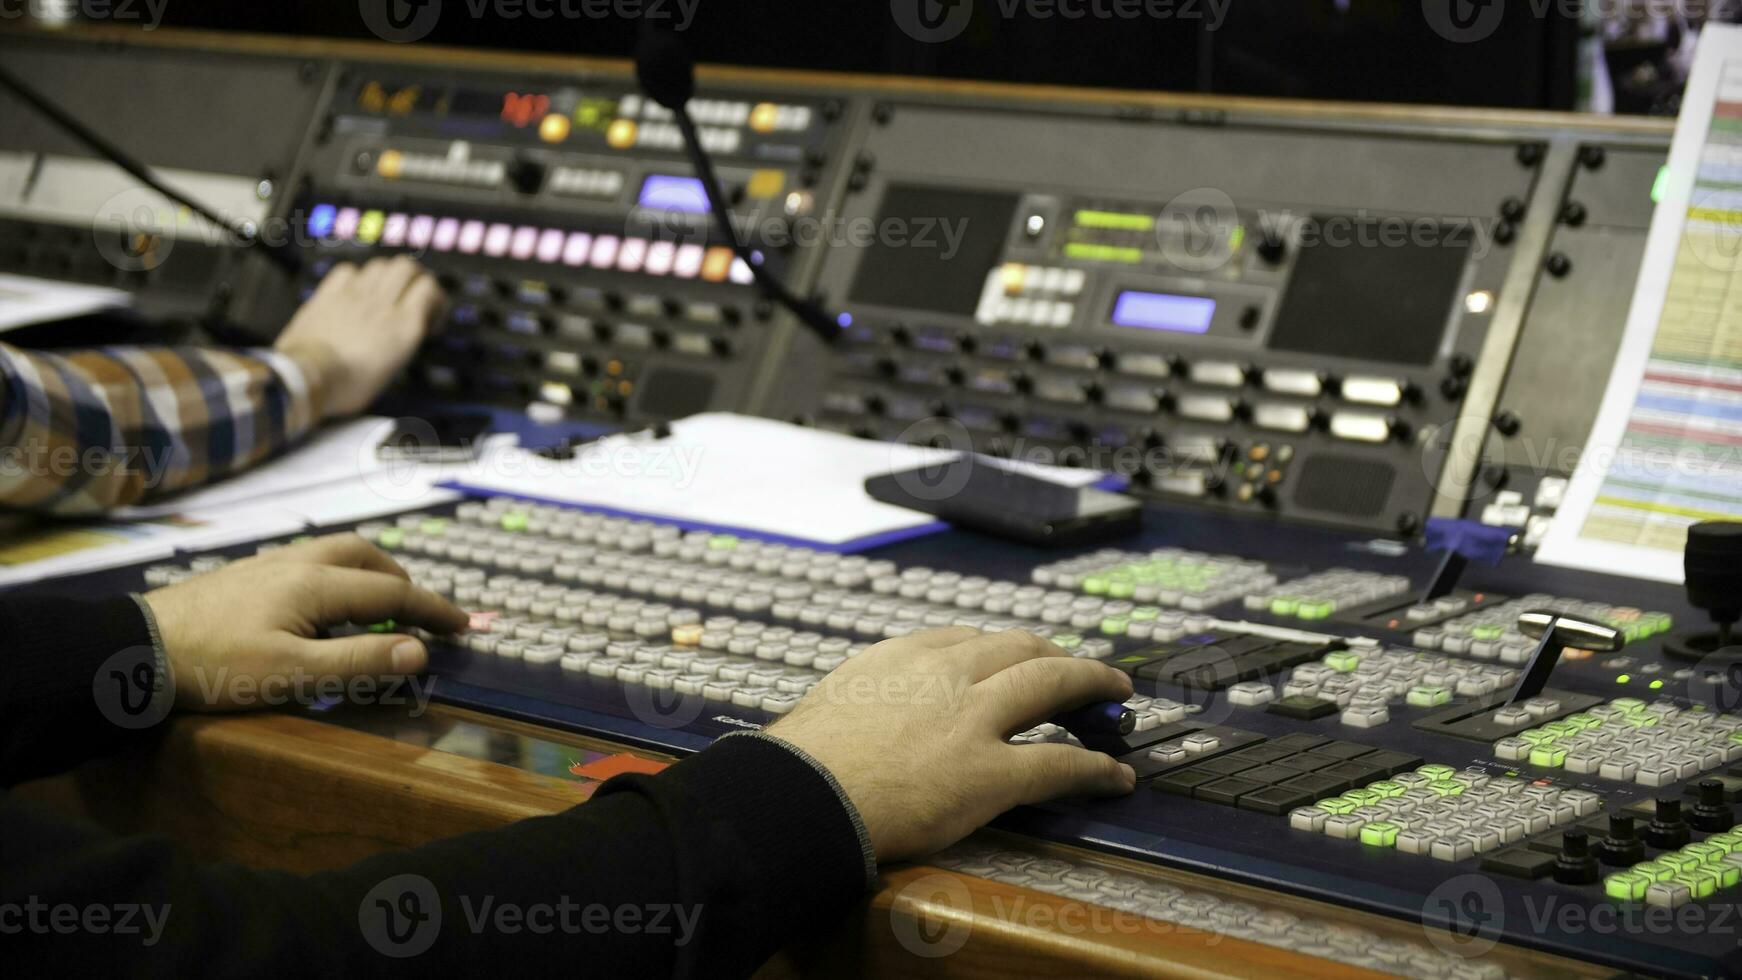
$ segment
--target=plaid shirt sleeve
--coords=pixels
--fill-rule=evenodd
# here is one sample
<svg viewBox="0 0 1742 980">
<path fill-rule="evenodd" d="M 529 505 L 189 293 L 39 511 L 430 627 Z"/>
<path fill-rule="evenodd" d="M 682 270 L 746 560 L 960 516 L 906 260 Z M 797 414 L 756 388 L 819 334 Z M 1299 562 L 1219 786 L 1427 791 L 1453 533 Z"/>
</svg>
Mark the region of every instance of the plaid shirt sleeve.
<svg viewBox="0 0 1742 980">
<path fill-rule="evenodd" d="M 112 347 L 57 354 L 23 350 L 0 343 L 0 507 L 64 515 L 96 514 L 199 485 L 258 464 L 303 437 L 318 421 L 306 373 L 289 357 L 268 349 L 233 350 L 189 347 Z"/>
</svg>

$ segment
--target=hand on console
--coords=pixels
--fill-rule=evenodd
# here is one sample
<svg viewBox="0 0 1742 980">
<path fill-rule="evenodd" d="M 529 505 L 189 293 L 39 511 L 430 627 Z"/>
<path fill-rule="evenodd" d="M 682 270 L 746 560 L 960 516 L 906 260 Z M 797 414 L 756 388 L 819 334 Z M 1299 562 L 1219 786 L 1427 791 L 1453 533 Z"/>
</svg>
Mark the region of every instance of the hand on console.
<svg viewBox="0 0 1742 980">
<path fill-rule="evenodd" d="M 322 418 L 329 419 L 357 414 L 375 400 L 410 359 L 423 340 L 445 299 L 438 283 L 411 258 L 374 259 L 360 268 L 344 262 L 333 267 L 279 336 L 274 348 L 296 361 L 308 375 Z"/>
<path fill-rule="evenodd" d="M 1048 641 L 1020 631 L 989 633 L 955 626 L 884 641 L 830 673 L 769 732 L 802 749 L 834 774 L 864 821 L 879 861 L 899 860 L 931 853 L 956 841 L 1011 807 L 1071 795 L 1119 795 L 1134 790 L 1135 771 L 1105 754 L 1065 744 L 1010 745 L 1006 740 L 1068 708 L 1099 700 L 1124 701 L 1133 694 L 1129 676 L 1098 661 L 1073 658 Z"/>
<path fill-rule="evenodd" d="M 389 620 L 443 634 L 464 630 L 468 615 L 437 594 L 411 584 L 405 572 L 383 552 L 354 534 L 339 534 L 266 552 L 172 586 L 144 594 L 156 620 L 179 709 L 212 711 L 239 707 L 233 695 L 240 681 L 254 691 L 267 677 L 311 679 L 402 676 L 419 673 L 427 664 L 427 650 L 420 640 L 400 632 L 366 633 L 328 639 L 315 639 L 322 629 L 347 623 L 370 624 Z"/>
</svg>

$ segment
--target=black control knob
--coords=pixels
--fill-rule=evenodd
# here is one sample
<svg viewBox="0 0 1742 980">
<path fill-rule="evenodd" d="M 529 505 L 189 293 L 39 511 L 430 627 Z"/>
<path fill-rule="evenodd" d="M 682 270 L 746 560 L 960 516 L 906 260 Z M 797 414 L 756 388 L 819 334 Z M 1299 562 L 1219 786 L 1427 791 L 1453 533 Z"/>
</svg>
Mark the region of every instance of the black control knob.
<svg viewBox="0 0 1742 980">
<path fill-rule="evenodd" d="M 506 169 L 506 176 L 511 186 L 521 194 L 530 195 L 538 193 L 542 188 L 546 174 L 546 166 L 540 162 L 522 157 L 518 157 L 509 163 Z"/>
<path fill-rule="evenodd" d="M 1287 256 L 1287 244 L 1283 237 L 1272 230 L 1264 233 L 1256 248 L 1257 254 L 1266 262 L 1273 265 L 1280 263 Z"/>
<path fill-rule="evenodd" d="M 1662 850 L 1674 850 L 1686 845 L 1691 839 L 1690 829 L 1682 814 L 1680 801 L 1672 798 L 1661 798 L 1656 801 L 1656 815 L 1643 831 L 1641 835 L 1649 846 Z"/>
<path fill-rule="evenodd" d="M 1720 645 L 1729 645 L 1730 625 L 1742 617 L 1742 522 L 1713 522 L 1696 523 L 1688 528 L 1684 559 L 1685 582 L 1690 604 L 1708 611 L 1720 626 Z"/>
<path fill-rule="evenodd" d="M 1516 224 L 1522 220 L 1526 212 L 1526 205 L 1523 200 L 1515 196 L 1509 196 L 1502 201 L 1500 207 L 1500 214 L 1507 222 Z"/>
<path fill-rule="evenodd" d="M 1567 830 L 1562 836 L 1563 848 L 1556 860 L 1553 876 L 1556 881 L 1565 884 L 1579 885 L 1595 883 L 1599 879 L 1600 871 L 1597 859 L 1591 852 L 1588 836 L 1583 830 Z"/>
<path fill-rule="evenodd" d="M 1614 866 L 1631 866 L 1644 860 L 1644 845 L 1637 835 L 1634 819 L 1630 816 L 1616 814 L 1610 816 L 1610 829 L 1607 837 L 1596 845 L 1597 855 L 1602 863 Z"/>
<path fill-rule="evenodd" d="M 1734 827 L 1736 821 L 1733 807 L 1726 802 L 1726 793 L 1723 783 L 1715 779 L 1705 779 L 1697 785 L 1698 800 L 1686 821 L 1695 829 L 1708 833 L 1721 833 Z"/>
</svg>

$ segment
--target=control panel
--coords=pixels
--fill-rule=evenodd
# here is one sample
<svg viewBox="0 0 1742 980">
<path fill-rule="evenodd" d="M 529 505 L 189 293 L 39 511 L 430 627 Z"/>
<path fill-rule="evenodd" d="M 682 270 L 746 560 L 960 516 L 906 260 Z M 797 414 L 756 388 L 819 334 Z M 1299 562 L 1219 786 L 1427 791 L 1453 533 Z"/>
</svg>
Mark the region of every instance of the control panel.
<svg viewBox="0 0 1742 980">
<path fill-rule="evenodd" d="M 335 263 L 401 252 L 415 255 L 437 274 L 453 300 L 446 326 L 414 365 L 412 384 L 430 394 L 528 410 L 537 415 L 638 423 L 745 405 L 778 321 L 715 226 L 670 112 L 639 95 L 628 79 L 504 76 L 357 64 L 344 69 L 304 166 L 304 187 L 292 207 L 312 258 L 302 295 Z M 845 104 L 835 97 L 721 88 L 708 91 L 691 105 L 703 145 L 713 157 L 738 230 L 778 276 L 802 276 L 809 258 L 790 230 L 825 207 Z"/>
<path fill-rule="evenodd" d="M 883 438 L 960 441 L 994 454 L 1124 471 L 1140 492 L 1401 534 L 1415 531 L 1429 508 L 1445 455 L 1440 430 L 1459 417 L 1513 258 L 1518 217 L 1538 175 L 1540 156 L 1515 140 L 1443 139 L 1126 119 L 1102 113 L 905 104 L 881 106 L 859 152 L 864 168 L 842 203 L 843 222 L 868 221 L 881 237 L 865 248 L 830 250 L 819 284 L 850 326 L 840 350 L 822 354 L 810 403 L 778 406 L 821 425 Z M 1424 169 L 1448 176 L 1421 182 Z"/>
</svg>

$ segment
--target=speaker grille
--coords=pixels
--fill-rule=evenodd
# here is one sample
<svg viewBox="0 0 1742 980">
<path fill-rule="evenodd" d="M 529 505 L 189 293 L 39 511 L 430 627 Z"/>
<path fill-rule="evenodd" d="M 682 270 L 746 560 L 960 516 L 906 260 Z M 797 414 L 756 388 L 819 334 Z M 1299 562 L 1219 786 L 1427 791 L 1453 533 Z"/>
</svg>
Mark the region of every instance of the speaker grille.
<svg viewBox="0 0 1742 980">
<path fill-rule="evenodd" d="M 1396 478 L 1395 469 L 1388 464 L 1355 458 L 1331 455 L 1310 457 L 1299 470 L 1293 493 L 1293 503 L 1302 508 L 1354 517 L 1372 517 L 1382 513 Z"/>
</svg>

